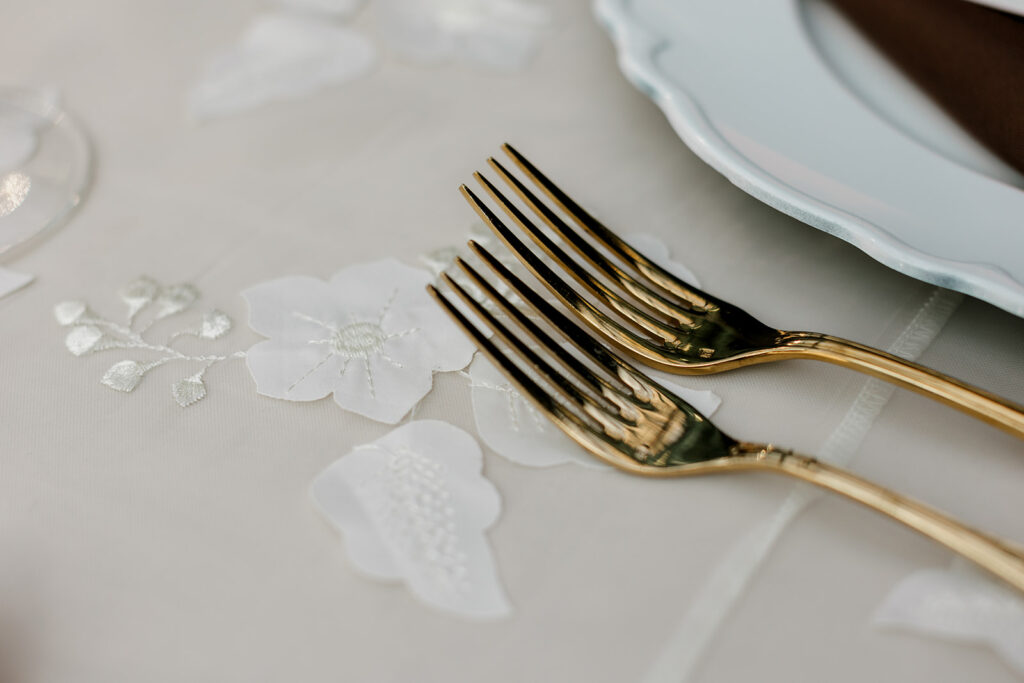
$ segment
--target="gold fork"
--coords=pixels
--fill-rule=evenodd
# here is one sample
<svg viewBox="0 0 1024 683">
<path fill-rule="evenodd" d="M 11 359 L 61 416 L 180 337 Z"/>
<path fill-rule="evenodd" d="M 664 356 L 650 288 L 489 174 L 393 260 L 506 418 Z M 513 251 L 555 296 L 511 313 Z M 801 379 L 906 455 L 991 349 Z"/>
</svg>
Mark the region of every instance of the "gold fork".
<svg viewBox="0 0 1024 683">
<path fill-rule="evenodd" d="M 612 318 L 571 286 L 508 229 L 475 193 L 464 185 L 460 189 L 473 208 L 536 277 L 600 336 L 644 364 L 680 374 L 709 374 L 758 363 L 798 358 L 819 360 L 858 370 L 940 401 L 1024 439 L 1024 407 L 920 365 L 855 342 L 820 333 L 783 331 L 767 326 L 740 309 L 683 282 L 642 255 L 577 204 L 508 143 L 503 148 L 523 174 L 594 241 L 635 272 L 638 277 L 619 266 L 493 157 L 488 163 L 535 214 L 615 287 L 596 277 L 532 222 L 520 209 L 480 173 L 473 174 L 487 192 L 525 233 L 558 265 L 623 321 Z"/>
<path fill-rule="evenodd" d="M 660 477 L 684 476 L 758 469 L 793 476 L 849 498 L 889 516 L 971 560 L 1024 592 L 1024 552 L 1007 542 L 978 532 L 928 507 L 840 469 L 775 446 L 741 442 L 726 435 L 691 406 L 608 350 L 532 289 L 478 243 L 469 242 L 472 249 L 500 279 L 551 326 L 567 338 L 579 355 L 568 351 L 461 258 L 455 262 L 486 297 L 493 301 L 533 342 L 532 346 L 512 331 L 446 273 L 442 278 L 509 350 L 503 350 L 454 303 L 431 285 L 429 292 L 499 368 L 553 422 L 587 451 L 612 465 L 635 474 Z"/>
</svg>

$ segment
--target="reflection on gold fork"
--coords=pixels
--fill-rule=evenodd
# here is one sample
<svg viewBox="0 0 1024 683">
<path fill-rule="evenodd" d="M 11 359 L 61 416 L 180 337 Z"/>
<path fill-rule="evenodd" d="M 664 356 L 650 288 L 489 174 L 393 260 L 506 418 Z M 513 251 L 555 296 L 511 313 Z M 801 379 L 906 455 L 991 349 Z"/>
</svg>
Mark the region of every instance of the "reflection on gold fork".
<svg viewBox="0 0 1024 683">
<path fill-rule="evenodd" d="M 458 305 L 432 286 L 427 289 L 482 350 L 525 395 L 564 432 L 593 455 L 617 467 L 642 476 L 670 477 L 750 470 L 762 470 L 789 475 L 843 495 L 899 521 L 969 559 L 1024 592 L 1024 553 L 1006 542 L 984 535 L 930 508 L 828 464 L 769 445 L 740 442 L 723 433 L 694 408 L 608 350 L 527 285 L 480 245 L 471 241 L 470 246 L 486 265 L 547 323 L 571 343 L 567 349 L 501 293 L 473 267 L 460 258 L 456 262 L 482 294 L 498 305 L 520 331 L 516 334 L 447 274 L 441 277 L 503 345 L 475 325 Z"/>
<path fill-rule="evenodd" d="M 758 363 L 797 358 L 821 360 L 864 372 L 940 401 L 1024 439 L 1024 407 L 930 369 L 873 348 L 825 334 L 783 331 L 767 326 L 740 309 L 683 282 L 642 255 L 588 213 L 507 143 L 503 148 L 523 174 L 547 197 L 548 201 L 574 221 L 582 232 L 562 219 L 559 213 L 495 159 L 488 159 L 491 166 L 533 212 L 592 267 L 592 272 L 550 237 L 483 175 L 474 174 L 485 190 L 549 257 L 615 315 L 617 319 L 583 296 L 527 246 L 465 185 L 461 191 L 477 212 L 539 280 L 551 289 L 583 322 L 609 342 L 641 362 L 666 371 L 684 374 L 709 374 Z"/>
</svg>

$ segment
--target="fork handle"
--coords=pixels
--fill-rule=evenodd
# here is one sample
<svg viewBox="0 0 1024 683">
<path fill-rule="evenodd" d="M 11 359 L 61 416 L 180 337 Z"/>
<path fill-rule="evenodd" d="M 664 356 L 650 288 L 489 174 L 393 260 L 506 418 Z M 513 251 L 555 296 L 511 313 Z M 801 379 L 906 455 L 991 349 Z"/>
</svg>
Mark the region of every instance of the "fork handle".
<svg viewBox="0 0 1024 683">
<path fill-rule="evenodd" d="M 770 446 L 744 445 L 742 449 L 773 471 L 787 474 L 842 495 L 890 517 L 934 540 L 977 564 L 1021 591 L 1024 591 L 1024 551 L 1008 542 L 979 532 L 925 505 L 861 478 L 849 472 L 809 457 L 775 449 Z"/>
<path fill-rule="evenodd" d="M 885 352 L 844 339 L 812 333 L 790 333 L 784 347 L 798 350 L 798 357 L 817 359 L 861 371 L 944 403 L 1020 438 L 1024 438 L 1024 408 L 992 393 L 965 383 L 931 369 Z"/>
</svg>

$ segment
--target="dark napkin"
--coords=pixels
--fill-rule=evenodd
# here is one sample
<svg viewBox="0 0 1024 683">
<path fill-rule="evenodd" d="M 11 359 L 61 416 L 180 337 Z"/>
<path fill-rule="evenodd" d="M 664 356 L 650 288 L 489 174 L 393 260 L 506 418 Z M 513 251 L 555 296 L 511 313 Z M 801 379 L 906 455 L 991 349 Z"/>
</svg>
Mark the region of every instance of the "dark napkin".
<svg viewBox="0 0 1024 683">
<path fill-rule="evenodd" d="M 1024 173 L 1024 18 L 962 0 L 831 0 L 870 40 L 982 144 L 1013 167 Z"/>
</svg>

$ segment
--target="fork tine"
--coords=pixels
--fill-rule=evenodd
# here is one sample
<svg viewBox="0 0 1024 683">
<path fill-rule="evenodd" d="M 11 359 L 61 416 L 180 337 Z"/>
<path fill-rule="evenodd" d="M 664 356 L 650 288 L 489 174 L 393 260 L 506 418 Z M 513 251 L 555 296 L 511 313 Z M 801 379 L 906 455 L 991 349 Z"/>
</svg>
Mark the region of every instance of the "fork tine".
<svg viewBox="0 0 1024 683">
<path fill-rule="evenodd" d="M 599 403 L 574 385 L 520 338 L 512 333 L 485 307 L 472 296 L 447 273 L 442 273 L 441 278 L 471 309 L 503 341 L 526 359 L 530 366 L 537 370 L 568 399 L 577 408 L 604 426 L 612 416 L 608 411 L 606 406 Z M 553 342 L 549 348 L 558 345 Z"/>
<path fill-rule="evenodd" d="M 492 167 L 523 201 L 527 203 L 542 220 L 591 264 L 625 290 L 644 303 L 660 313 L 676 320 L 681 324 L 688 325 L 694 323 L 693 318 L 681 309 L 681 304 L 668 300 L 660 294 L 650 289 L 605 256 L 578 232 L 563 220 L 545 203 L 538 198 L 519 178 L 512 174 L 498 161 L 492 157 L 487 160 Z M 546 250 L 550 248 L 544 235 L 523 222 L 521 212 L 500 193 L 493 191 L 493 186 L 489 182 L 485 186 L 491 195 L 514 220 L 536 241 L 546 240 L 542 245 Z M 551 254 L 579 281 L 590 289 L 590 284 L 583 278 L 590 278 L 587 274 L 562 256 L 564 252 L 559 249 L 559 254 Z M 688 302 L 682 306 L 690 309 Z"/>
<path fill-rule="evenodd" d="M 575 356 L 568 352 L 532 320 L 503 295 L 471 265 L 460 257 L 456 257 L 454 263 L 465 272 L 475 285 L 481 288 L 491 301 L 497 303 L 500 308 L 523 328 L 528 335 L 557 357 L 562 364 L 581 380 L 598 392 L 611 391 L 625 397 L 620 391 L 606 380 L 592 371 Z"/>
<path fill-rule="evenodd" d="M 651 283 L 699 308 L 718 305 L 714 298 L 700 290 L 687 284 L 648 259 L 632 247 L 592 216 L 549 179 L 510 144 L 506 143 L 501 146 L 525 175 L 545 192 L 551 200 L 570 216 L 594 239 L 617 255 Z"/>
<path fill-rule="evenodd" d="M 544 251 L 572 276 L 611 308 L 643 329 L 667 340 L 675 338 L 679 332 L 676 327 L 669 327 L 637 307 L 596 279 L 591 276 L 573 259 L 540 230 L 491 183 L 479 173 L 473 173 L 475 177 L 488 193 Z M 491 212 L 481 213 L 482 202 L 466 187 L 463 192 L 467 199 L 488 223 L 495 229 L 497 217 Z M 513 248 L 519 255 L 523 254 L 519 249 Z M 678 311 L 674 317 L 680 317 Z M 499 233 L 504 238 L 504 233 Z"/>
<path fill-rule="evenodd" d="M 432 285 L 427 285 L 428 292 L 444 309 L 460 328 L 473 339 L 481 350 L 525 396 L 529 398 L 556 426 L 590 452 L 613 465 L 630 469 L 635 468 L 635 462 L 622 442 L 589 424 L 578 415 L 563 407 L 554 396 L 544 389 L 524 371 L 486 335 L 482 332 L 446 297 Z"/>
<path fill-rule="evenodd" d="M 427 285 L 427 291 L 446 311 L 461 328 L 467 334 L 472 338 L 477 345 L 523 393 L 527 395 L 549 416 L 569 421 L 582 428 L 589 429 L 585 422 L 578 416 L 564 409 L 555 398 L 530 377 L 508 356 L 504 353 L 482 332 L 446 297 L 433 285 Z"/>
<path fill-rule="evenodd" d="M 470 241 L 469 246 L 499 278 L 578 349 L 630 389 L 635 398 L 642 402 L 649 401 L 651 396 L 648 380 L 640 375 L 630 366 L 606 349 L 591 336 L 581 329 L 577 324 L 547 301 L 512 272 L 486 249 L 474 241 Z M 498 302 L 507 300 L 503 296 Z"/>
<path fill-rule="evenodd" d="M 533 273 L 543 283 L 547 286 L 568 306 L 575 310 L 589 325 L 629 351 L 635 352 L 638 345 L 649 352 L 643 356 L 657 363 L 659 354 L 648 339 L 643 338 L 626 329 L 583 298 L 507 228 L 487 206 L 464 184 L 460 189 L 466 199 L 504 242 Z M 664 340 L 674 340 L 679 336 L 677 332 L 637 310 L 640 317 L 647 317 L 646 329 L 657 329 Z"/>
</svg>

